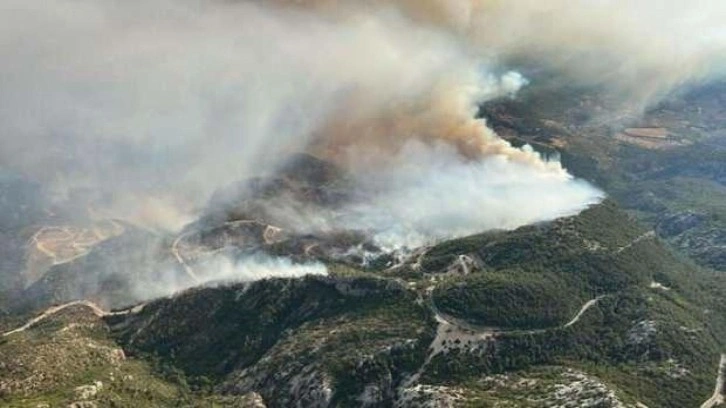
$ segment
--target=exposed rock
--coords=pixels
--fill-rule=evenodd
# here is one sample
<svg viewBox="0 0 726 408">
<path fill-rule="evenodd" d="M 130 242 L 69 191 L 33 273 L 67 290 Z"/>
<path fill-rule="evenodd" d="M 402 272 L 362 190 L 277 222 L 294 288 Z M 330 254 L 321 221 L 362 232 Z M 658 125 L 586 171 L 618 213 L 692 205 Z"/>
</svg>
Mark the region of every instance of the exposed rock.
<svg viewBox="0 0 726 408">
<path fill-rule="evenodd" d="M 78 401 L 72 403 L 68 405 L 68 408 L 98 408 L 98 406 L 96 402 L 90 401 Z"/>
<path fill-rule="evenodd" d="M 243 396 L 239 406 L 242 408 L 266 408 L 266 405 L 261 395 L 255 392 L 251 392 Z"/>
<path fill-rule="evenodd" d="M 651 340 L 657 331 L 656 322 L 651 320 L 643 320 L 636 323 L 634 327 L 627 333 L 627 338 L 629 343 L 637 345 L 645 343 Z"/>
<path fill-rule="evenodd" d="M 700 228 L 696 228 L 670 238 L 670 240 L 674 245 L 688 253 L 700 264 L 718 269 L 723 269 L 726 264 L 726 230 L 719 228 L 712 228 L 704 230 Z"/>
<path fill-rule="evenodd" d="M 484 265 L 483 261 L 475 254 L 469 254 L 467 255 L 461 255 L 457 256 L 455 260 L 446 269 L 444 273 L 448 275 L 467 275 L 474 271 L 482 269 Z"/>
<path fill-rule="evenodd" d="M 568 370 L 563 374 L 563 378 L 571 381 L 554 385 L 554 392 L 547 398 L 543 402 L 546 407 L 579 408 L 597 407 L 598 408 L 626 408 L 626 405 L 619 400 L 614 391 L 608 388 L 608 386 L 598 380 L 583 373 L 572 370 Z"/>
<path fill-rule="evenodd" d="M 459 403 L 464 401 L 463 390 L 457 387 L 438 386 L 434 385 L 418 384 L 417 385 L 401 390 L 399 398 L 394 407 L 401 408 L 444 408 L 455 407 Z"/>
<path fill-rule="evenodd" d="M 89 400 L 95 397 L 103 388 L 103 383 L 100 381 L 96 381 L 95 383 L 88 385 L 83 385 L 75 388 L 76 398 L 80 400 Z"/>
</svg>

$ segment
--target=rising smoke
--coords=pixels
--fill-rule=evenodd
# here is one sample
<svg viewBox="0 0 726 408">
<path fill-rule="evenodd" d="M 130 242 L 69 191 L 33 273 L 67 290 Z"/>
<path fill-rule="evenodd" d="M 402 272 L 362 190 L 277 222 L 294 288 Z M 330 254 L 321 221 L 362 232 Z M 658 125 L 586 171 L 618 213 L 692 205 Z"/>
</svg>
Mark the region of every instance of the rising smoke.
<svg viewBox="0 0 726 408">
<path fill-rule="evenodd" d="M 630 2 L 624 0 L 542 1 L 529 0 L 263 1 L 132 0 L 128 1 L 54 0 L 46 1 L 0 0 L 0 165 L 41 181 L 62 201 L 86 192 L 95 212 L 119 216 L 154 228 L 179 229 L 220 186 L 275 169 L 290 153 L 305 150 L 345 166 L 369 196 L 347 209 L 350 216 L 336 221 L 339 226 L 372 230 L 380 243 L 393 246 L 414 244 L 496 228 L 510 228 L 575 212 L 602 198 L 596 189 L 569 176 L 556 161 L 546 161 L 529 148 L 513 148 L 475 117 L 478 103 L 498 97 L 513 97 L 528 80 L 510 68 L 513 61 L 525 59 L 564 73 L 575 82 L 605 85 L 631 106 L 644 107 L 681 85 L 716 75 L 726 38 L 720 26 L 726 7 L 715 1 L 694 5 L 673 0 Z"/>
<path fill-rule="evenodd" d="M 338 220 L 343 227 L 373 231 L 375 243 L 387 249 L 414 248 L 448 238 L 465 236 L 492 229 L 511 229 L 524 225 L 576 213 L 586 206 L 599 202 L 603 195 L 587 183 L 574 179 L 562 169 L 558 161 L 541 159 L 525 146 L 521 154 L 531 154 L 539 160 L 538 167 L 527 163 L 513 162 L 504 155 L 489 156 L 479 160 L 464 160 L 451 146 L 443 144 L 428 146 L 421 143 L 411 143 L 398 153 L 391 167 L 361 166 L 355 171 L 367 199 L 363 199 L 346 209 L 347 216 Z"/>
<path fill-rule="evenodd" d="M 279 0 L 280 3 L 306 8 L 336 16 L 349 16 L 386 7 L 393 7 L 415 23 L 450 33 L 480 56 L 497 61 L 531 61 L 540 68 L 553 68 L 567 74 L 572 81 L 592 85 L 603 85 L 632 109 L 643 109 L 681 86 L 722 76 L 726 65 L 726 31 L 722 23 L 726 13 L 726 5 L 718 0 L 699 0 L 692 2 L 677 0 L 547 0 L 362 0 Z"/>
<path fill-rule="evenodd" d="M 328 275 L 328 270 L 324 264 L 317 262 L 296 263 L 287 258 L 279 257 L 273 257 L 260 253 L 239 257 L 228 253 L 220 252 L 209 257 L 195 266 L 200 276 L 200 281 L 196 282 L 185 279 L 172 269 L 158 271 L 153 279 L 142 279 L 130 283 L 129 292 L 134 302 L 125 301 L 129 303 L 144 301 L 179 292 L 200 284 L 211 285 L 225 284 L 231 282 L 250 282 L 271 277 L 284 278 L 293 278 L 311 275 Z"/>
</svg>

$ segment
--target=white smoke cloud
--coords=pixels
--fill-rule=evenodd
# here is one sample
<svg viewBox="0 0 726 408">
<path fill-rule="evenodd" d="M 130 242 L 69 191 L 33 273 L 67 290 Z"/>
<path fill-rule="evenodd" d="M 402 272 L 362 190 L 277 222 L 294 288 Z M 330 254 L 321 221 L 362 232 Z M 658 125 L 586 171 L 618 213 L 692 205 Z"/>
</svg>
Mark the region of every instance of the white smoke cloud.
<svg viewBox="0 0 726 408">
<path fill-rule="evenodd" d="M 558 161 L 546 161 L 547 171 L 522 163 L 513 162 L 505 155 L 489 156 L 479 160 L 464 160 L 448 145 L 429 146 L 419 143 L 410 143 L 398 155 L 395 167 L 381 169 L 364 165 L 356 172 L 363 187 L 363 199 L 344 210 L 346 214 L 338 222 L 348 228 L 373 231 L 376 242 L 383 247 L 397 249 L 403 247 L 413 248 L 448 238 L 465 236 L 492 229 L 511 229 L 524 225 L 577 213 L 592 204 L 599 202 L 603 197 L 603 193 L 587 183 L 573 178 L 563 170 Z"/>
<path fill-rule="evenodd" d="M 237 256 L 224 250 L 208 255 L 203 261 L 193 264 L 194 270 L 200 281 L 192 281 L 179 274 L 177 269 L 169 268 L 156 275 L 153 282 L 143 278 L 138 281 L 129 282 L 133 301 L 143 301 L 163 296 L 168 296 L 195 286 L 204 285 L 225 284 L 237 282 L 249 282 L 272 278 L 295 278 L 310 275 L 328 275 L 328 270 L 324 264 L 316 262 L 297 263 L 288 258 L 282 257 L 273 257 L 261 253 Z"/>
<path fill-rule="evenodd" d="M 205 261 L 195 269 L 199 270 L 198 275 L 208 282 L 215 281 L 253 281 L 268 278 L 297 277 L 309 275 L 327 275 L 328 271 L 325 265 L 317 262 L 301 263 L 295 263 L 288 258 L 278 257 L 272 257 L 262 254 L 250 255 L 239 258 L 235 258 L 229 255 L 218 254 Z"/>
</svg>

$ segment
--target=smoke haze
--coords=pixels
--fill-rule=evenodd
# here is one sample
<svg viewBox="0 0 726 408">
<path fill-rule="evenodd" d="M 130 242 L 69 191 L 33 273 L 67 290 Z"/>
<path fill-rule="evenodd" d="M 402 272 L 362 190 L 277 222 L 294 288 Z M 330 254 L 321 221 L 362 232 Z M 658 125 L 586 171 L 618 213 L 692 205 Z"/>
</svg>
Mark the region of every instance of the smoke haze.
<svg viewBox="0 0 726 408">
<path fill-rule="evenodd" d="M 702 2 L 701 7 L 672 0 L 631 3 L 622 0 L 556 1 L 433 0 L 417 1 L 224 2 L 181 0 L 124 1 L 54 0 L 48 1 L 0 0 L 0 165 L 42 181 L 60 201 L 88 193 L 93 209 L 162 229 L 180 229 L 216 189 L 235 181 L 275 170 L 291 152 L 307 151 L 345 166 L 370 196 L 349 209 L 355 216 L 340 225 L 373 230 L 382 242 L 404 242 L 446 238 L 493 228 L 509 228 L 578 211 L 601 198 L 601 192 L 569 176 L 556 161 L 545 161 L 529 149 L 513 148 L 475 117 L 478 103 L 498 97 L 512 97 L 529 81 L 512 69 L 511 62 L 525 57 L 567 73 L 574 82 L 605 84 L 632 106 L 646 106 L 682 84 L 716 75 L 726 38 L 720 26 L 726 7 L 719 2 Z"/>
<path fill-rule="evenodd" d="M 635 2 L 626 0 L 510 0 L 396 0 L 392 1 L 370 0 L 366 1 L 341 0 L 280 1 L 306 7 L 340 17 L 392 6 L 412 20 L 450 33 L 473 49 L 480 56 L 496 61 L 521 60 L 533 61 L 536 66 L 553 68 L 567 73 L 572 81 L 592 85 L 604 85 L 632 109 L 643 109 L 681 86 L 722 76 L 726 63 L 726 30 L 722 23 L 726 13 L 726 4 L 717 0 L 700 0 L 693 2 L 674 0 L 643 0 Z"/>
</svg>

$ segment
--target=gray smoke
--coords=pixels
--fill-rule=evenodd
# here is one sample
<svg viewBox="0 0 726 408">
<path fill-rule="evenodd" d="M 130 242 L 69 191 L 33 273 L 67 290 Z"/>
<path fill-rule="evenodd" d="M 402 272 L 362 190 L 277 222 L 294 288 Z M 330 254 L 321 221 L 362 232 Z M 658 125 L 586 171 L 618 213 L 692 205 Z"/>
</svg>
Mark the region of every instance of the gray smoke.
<svg viewBox="0 0 726 408">
<path fill-rule="evenodd" d="M 341 225 L 372 229 L 382 241 L 418 241 L 450 237 L 492 228 L 508 228 L 575 212 L 600 199 L 602 193 L 569 176 L 556 161 L 546 161 L 530 150 L 512 147 L 474 117 L 478 103 L 497 97 L 512 97 L 528 80 L 501 65 L 525 57 L 566 72 L 573 81 L 604 84 L 632 105 L 642 107 L 684 84 L 719 74 L 725 37 L 720 23 L 726 7 L 717 2 L 642 1 L 635 4 L 621 0 L 560 1 L 426 0 L 375 1 L 229 2 L 181 0 L 123 1 L 58 0 L 38 1 L 0 0 L 0 165 L 30 175 L 52 189 L 60 201 L 83 196 L 98 217 L 116 216 L 156 228 L 179 229 L 220 186 L 275 169 L 290 152 L 310 151 L 346 166 L 371 196 L 350 208 L 358 221 L 343 220 Z"/>
</svg>

